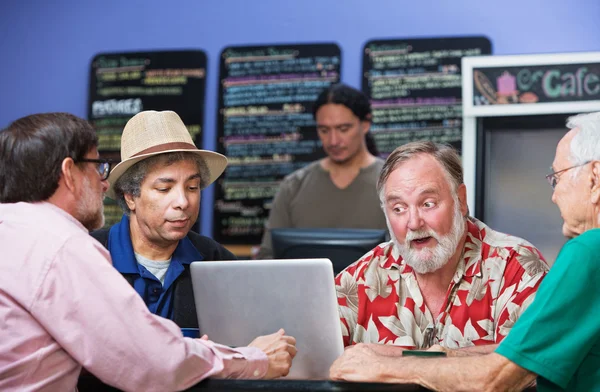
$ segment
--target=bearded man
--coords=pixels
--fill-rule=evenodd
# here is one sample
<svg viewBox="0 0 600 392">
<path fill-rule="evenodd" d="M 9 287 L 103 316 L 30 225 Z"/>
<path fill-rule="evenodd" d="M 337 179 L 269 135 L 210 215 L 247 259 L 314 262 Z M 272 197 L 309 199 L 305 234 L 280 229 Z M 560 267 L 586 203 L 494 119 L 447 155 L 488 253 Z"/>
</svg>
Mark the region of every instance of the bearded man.
<svg viewBox="0 0 600 392">
<path fill-rule="evenodd" d="M 468 355 L 492 352 L 532 301 L 548 267 L 540 252 L 526 240 L 494 231 L 478 220 L 468 215 L 467 199 L 460 157 L 451 146 L 429 142 L 415 142 L 398 147 L 387 159 L 378 178 L 377 189 L 392 240 L 379 245 L 336 276 L 336 287 L 345 346 L 360 343 L 373 343 L 371 349 L 386 355 L 401 355 L 402 349 L 428 349 L 444 351 L 451 355 Z"/>
</svg>

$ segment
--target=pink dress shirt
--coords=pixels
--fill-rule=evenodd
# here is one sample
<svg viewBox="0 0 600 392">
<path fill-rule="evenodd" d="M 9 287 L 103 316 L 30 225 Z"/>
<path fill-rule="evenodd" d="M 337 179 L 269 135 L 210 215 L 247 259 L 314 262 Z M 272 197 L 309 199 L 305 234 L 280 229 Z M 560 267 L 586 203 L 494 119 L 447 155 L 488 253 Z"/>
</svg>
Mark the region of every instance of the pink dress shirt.
<svg viewBox="0 0 600 392">
<path fill-rule="evenodd" d="M 123 390 L 164 391 L 185 389 L 208 377 L 259 378 L 265 375 L 268 367 L 266 355 L 257 348 L 231 348 L 211 342 L 182 337 L 180 329 L 172 321 L 151 314 L 138 294 L 112 266 L 109 254 L 75 218 L 51 203 L 0 204 L 0 391 L 62 391 L 75 390 L 78 377 L 83 366 L 104 382 Z"/>
</svg>

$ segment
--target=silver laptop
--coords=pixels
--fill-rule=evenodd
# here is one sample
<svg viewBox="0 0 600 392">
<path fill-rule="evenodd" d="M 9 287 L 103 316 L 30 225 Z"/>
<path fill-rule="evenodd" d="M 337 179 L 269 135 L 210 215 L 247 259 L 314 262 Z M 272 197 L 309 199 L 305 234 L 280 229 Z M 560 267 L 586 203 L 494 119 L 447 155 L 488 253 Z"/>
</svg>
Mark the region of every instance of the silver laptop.
<svg viewBox="0 0 600 392">
<path fill-rule="evenodd" d="M 273 333 L 284 327 L 286 334 L 296 337 L 298 350 L 287 379 L 328 379 L 330 365 L 343 351 L 343 347 L 332 265 L 330 259 L 294 259 L 290 260 L 255 260 L 195 262 L 191 264 L 191 273 L 200 333 L 207 334 L 210 340 L 232 346 L 246 346 L 256 337 Z"/>
</svg>

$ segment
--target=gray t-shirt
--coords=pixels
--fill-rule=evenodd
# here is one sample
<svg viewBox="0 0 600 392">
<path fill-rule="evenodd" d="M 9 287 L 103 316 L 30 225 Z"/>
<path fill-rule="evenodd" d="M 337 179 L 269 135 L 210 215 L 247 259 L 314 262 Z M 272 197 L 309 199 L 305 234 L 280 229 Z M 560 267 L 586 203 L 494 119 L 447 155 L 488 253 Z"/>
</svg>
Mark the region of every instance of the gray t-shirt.
<svg viewBox="0 0 600 392">
<path fill-rule="evenodd" d="M 148 259 L 136 253 L 135 252 L 135 257 L 138 263 L 143 266 L 159 280 L 164 286 L 165 276 L 171 261 L 171 258 L 165 261 L 156 261 Z"/>
<path fill-rule="evenodd" d="M 338 228 L 387 229 L 385 219 L 376 190 L 376 184 L 384 161 L 378 158 L 375 162 L 367 167 L 361 169 L 358 175 L 350 185 L 343 189 L 338 188 L 332 181 L 328 172 L 316 161 L 292 173 L 284 178 L 274 199 L 263 237 L 258 257 L 264 259 L 273 257 L 270 228 Z"/>
</svg>

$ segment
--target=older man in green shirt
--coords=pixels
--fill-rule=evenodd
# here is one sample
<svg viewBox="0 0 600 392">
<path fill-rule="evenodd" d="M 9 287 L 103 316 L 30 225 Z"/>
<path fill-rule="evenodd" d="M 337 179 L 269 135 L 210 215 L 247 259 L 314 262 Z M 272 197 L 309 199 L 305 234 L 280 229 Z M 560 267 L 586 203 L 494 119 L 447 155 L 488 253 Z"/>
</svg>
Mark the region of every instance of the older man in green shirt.
<svg viewBox="0 0 600 392">
<path fill-rule="evenodd" d="M 564 221 L 563 234 L 571 239 L 561 250 L 554 265 L 542 283 L 535 299 L 494 353 L 463 358 L 402 358 L 402 349 L 363 344 L 349 349 L 331 366 L 331 378 L 353 381 L 371 381 L 405 383 L 417 383 L 434 390 L 447 391 L 494 391 L 521 390 L 537 379 L 537 391 L 600 391 L 600 317 L 595 313 L 600 307 L 600 286 L 597 281 L 600 276 L 600 158 L 600 112 L 570 117 L 567 126 L 571 129 L 558 144 L 551 172 L 547 177 L 554 190 L 552 200 L 559 208 Z M 456 356 L 465 354 L 455 351 L 447 355 Z M 443 351 L 440 346 L 432 349 Z"/>
</svg>

